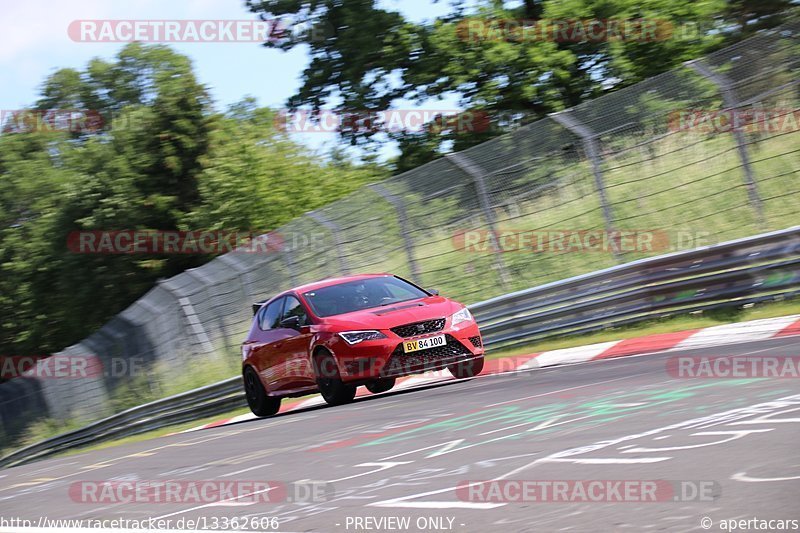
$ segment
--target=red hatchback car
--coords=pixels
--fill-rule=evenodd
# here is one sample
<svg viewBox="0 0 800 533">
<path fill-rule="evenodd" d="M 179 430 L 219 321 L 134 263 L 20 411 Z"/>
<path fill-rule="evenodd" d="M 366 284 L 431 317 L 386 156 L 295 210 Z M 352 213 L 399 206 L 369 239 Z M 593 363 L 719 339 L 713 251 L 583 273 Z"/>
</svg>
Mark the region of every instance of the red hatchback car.
<svg viewBox="0 0 800 533">
<path fill-rule="evenodd" d="M 254 305 L 254 317 L 250 331 L 242 347 L 244 388 L 250 409 L 258 416 L 267 416 L 277 413 L 282 398 L 320 392 L 327 403 L 334 405 L 353 401 L 357 386 L 364 385 L 373 393 L 385 392 L 394 387 L 396 377 L 447 367 L 456 378 L 471 377 L 480 373 L 484 364 L 482 339 L 476 322 L 465 306 L 388 273 L 335 278 L 301 286 Z"/>
</svg>

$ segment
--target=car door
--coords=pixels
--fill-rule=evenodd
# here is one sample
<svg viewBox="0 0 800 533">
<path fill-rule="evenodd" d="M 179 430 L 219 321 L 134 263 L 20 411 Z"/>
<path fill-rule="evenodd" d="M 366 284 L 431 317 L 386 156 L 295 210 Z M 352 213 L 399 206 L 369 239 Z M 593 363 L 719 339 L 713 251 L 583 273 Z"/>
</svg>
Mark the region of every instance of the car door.
<svg viewBox="0 0 800 533">
<path fill-rule="evenodd" d="M 283 338 L 279 326 L 283 311 L 285 296 L 277 299 L 260 310 L 257 318 L 258 332 L 250 347 L 250 353 L 255 366 L 269 392 L 275 391 L 277 381 L 276 374 L 278 370 L 275 365 L 279 362 L 279 354 L 275 352 L 281 346 L 277 345 Z"/>
<path fill-rule="evenodd" d="M 284 300 L 284 304 L 281 323 L 295 316 L 298 320 L 297 328 L 281 328 L 282 343 L 280 348 L 282 364 L 279 380 L 279 387 L 284 390 L 303 388 L 314 384 L 314 374 L 310 363 L 309 346 L 313 335 L 311 331 L 308 312 L 296 296 L 292 295 L 287 295 Z"/>
</svg>

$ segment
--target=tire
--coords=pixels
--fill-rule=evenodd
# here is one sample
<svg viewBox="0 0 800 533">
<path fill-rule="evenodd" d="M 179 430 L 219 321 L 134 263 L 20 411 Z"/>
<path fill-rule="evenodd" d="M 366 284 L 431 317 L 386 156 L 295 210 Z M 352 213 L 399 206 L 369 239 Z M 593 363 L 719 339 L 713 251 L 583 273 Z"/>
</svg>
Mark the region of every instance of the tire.
<svg viewBox="0 0 800 533">
<path fill-rule="evenodd" d="M 370 393 L 377 394 L 386 392 L 393 388 L 396 382 L 396 378 L 383 378 L 367 383 L 365 386 Z"/>
<path fill-rule="evenodd" d="M 326 403 L 333 406 L 345 404 L 353 401 L 356 393 L 356 387 L 354 386 L 345 384 L 341 379 L 335 359 L 330 353 L 320 351 L 315 358 L 315 369 L 317 376 L 316 380 L 318 388 L 322 396 Z"/>
<path fill-rule="evenodd" d="M 245 394 L 249 408 L 256 416 L 263 417 L 271 416 L 277 413 L 280 407 L 281 398 L 268 396 L 257 374 L 253 368 L 248 366 L 245 370 L 243 376 Z"/>
<path fill-rule="evenodd" d="M 448 366 L 449 371 L 454 377 L 458 379 L 470 378 L 480 374 L 484 367 L 484 357 L 483 356 L 461 363 L 459 363 Z"/>
</svg>

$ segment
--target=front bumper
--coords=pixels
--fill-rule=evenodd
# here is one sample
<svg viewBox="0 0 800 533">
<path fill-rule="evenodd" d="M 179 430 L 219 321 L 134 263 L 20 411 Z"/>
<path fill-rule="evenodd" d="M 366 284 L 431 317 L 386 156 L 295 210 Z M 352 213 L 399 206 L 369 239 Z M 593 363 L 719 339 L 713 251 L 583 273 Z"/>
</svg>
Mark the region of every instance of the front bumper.
<svg viewBox="0 0 800 533">
<path fill-rule="evenodd" d="M 463 362 L 484 356 L 483 343 L 477 323 L 471 322 L 457 328 L 450 327 L 449 323 L 441 330 L 413 337 L 401 337 L 390 331 L 382 331 L 388 338 L 372 341 L 366 341 L 352 346 L 339 339 L 334 351 L 343 381 L 351 383 L 367 381 L 380 378 L 397 377 L 445 368 L 451 364 Z M 445 334 L 447 341 L 446 345 L 406 354 L 403 349 L 404 341 L 422 339 Z"/>
</svg>

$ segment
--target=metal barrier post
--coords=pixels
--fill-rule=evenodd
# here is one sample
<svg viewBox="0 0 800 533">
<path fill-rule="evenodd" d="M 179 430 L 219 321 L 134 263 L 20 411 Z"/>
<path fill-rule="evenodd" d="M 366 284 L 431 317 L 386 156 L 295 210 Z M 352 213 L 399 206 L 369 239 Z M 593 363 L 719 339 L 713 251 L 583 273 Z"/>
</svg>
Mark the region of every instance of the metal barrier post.
<svg viewBox="0 0 800 533">
<path fill-rule="evenodd" d="M 569 111 L 557 112 L 548 116 L 562 126 L 582 139 L 586 153 L 591 163 L 604 217 L 606 232 L 612 235 L 615 230 L 613 216 L 605 187 L 602 169 L 602 161 L 597 142 L 597 135 L 584 125 L 579 123 L 575 118 L 569 115 Z M 614 239 L 609 239 L 612 252 L 618 263 L 624 263 L 624 258 Z"/>
<path fill-rule="evenodd" d="M 758 224 L 763 228 L 765 224 L 762 201 L 758 191 L 756 180 L 748 154 L 744 137 L 738 126 L 738 121 L 733 120 L 731 130 L 734 137 L 745 175 L 745 182 L 748 192 L 749 201 L 756 214 Z M 740 104 L 730 81 L 723 75 L 715 72 L 700 59 L 684 63 L 689 67 L 716 85 L 719 89 L 726 107 L 733 112 L 738 108 Z"/>
<path fill-rule="evenodd" d="M 288 248 L 284 247 L 282 255 L 284 258 L 291 286 L 297 286 L 297 279 L 295 271 L 295 265 L 292 256 L 292 252 Z"/>
<path fill-rule="evenodd" d="M 315 211 L 312 211 L 305 214 L 310 218 L 319 224 L 331 231 L 335 243 L 337 256 L 339 264 L 340 273 L 345 275 L 350 273 L 344 254 L 343 246 L 340 237 L 340 230 L 339 226 L 320 213 Z"/>
<path fill-rule="evenodd" d="M 417 283 L 421 283 L 421 273 L 413 251 L 413 240 L 410 235 L 410 229 L 403 200 L 398 196 L 393 194 L 383 186 L 379 184 L 372 184 L 368 187 L 394 206 L 396 211 L 399 225 L 403 240 L 408 262 L 412 276 Z"/>
<path fill-rule="evenodd" d="M 203 353 L 214 353 L 213 346 L 202 323 L 201 323 L 190 299 L 179 294 L 169 285 L 169 280 L 158 280 L 157 285 L 165 289 L 175 297 L 184 314 L 191 332 L 200 346 Z M 188 270 L 185 272 L 189 273 L 192 271 Z"/>
<path fill-rule="evenodd" d="M 251 279 L 250 269 L 246 268 L 237 261 L 235 254 L 223 254 L 218 257 L 219 261 L 223 262 L 237 272 L 237 279 L 242 287 L 243 291 L 241 292 L 251 299 L 258 297 L 250 293 Z"/>
<path fill-rule="evenodd" d="M 459 169 L 471 177 L 475 183 L 477 194 L 481 208 L 486 219 L 492 236 L 490 240 L 494 254 L 495 264 L 498 271 L 502 288 L 507 288 L 510 281 L 510 277 L 501 255 L 502 251 L 497 242 L 499 233 L 496 228 L 496 224 L 483 177 L 483 173 L 471 160 L 461 153 L 451 153 L 446 155 L 446 159 Z"/>
</svg>

